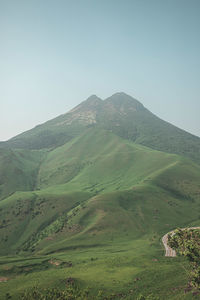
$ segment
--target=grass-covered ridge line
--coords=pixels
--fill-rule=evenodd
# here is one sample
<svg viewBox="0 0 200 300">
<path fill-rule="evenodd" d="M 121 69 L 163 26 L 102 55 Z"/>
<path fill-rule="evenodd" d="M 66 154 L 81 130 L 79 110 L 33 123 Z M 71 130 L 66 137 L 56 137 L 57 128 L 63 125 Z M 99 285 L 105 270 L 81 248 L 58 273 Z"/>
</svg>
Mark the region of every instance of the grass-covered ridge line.
<svg viewBox="0 0 200 300">
<path fill-rule="evenodd" d="M 79 189 L 88 190 L 92 192 L 98 192 L 127 189 L 141 182 L 146 179 L 155 172 L 167 167 L 170 165 L 179 161 L 179 157 L 152 150 L 143 146 L 137 145 L 132 142 L 124 140 L 110 132 L 100 129 L 92 128 L 79 137 L 61 147 L 51 151 L 41 165 L 38 180 L 38 187 L 42 188 L 59 184 L 66 184 L 66 188 L 75 190 Z"/>
</svg>

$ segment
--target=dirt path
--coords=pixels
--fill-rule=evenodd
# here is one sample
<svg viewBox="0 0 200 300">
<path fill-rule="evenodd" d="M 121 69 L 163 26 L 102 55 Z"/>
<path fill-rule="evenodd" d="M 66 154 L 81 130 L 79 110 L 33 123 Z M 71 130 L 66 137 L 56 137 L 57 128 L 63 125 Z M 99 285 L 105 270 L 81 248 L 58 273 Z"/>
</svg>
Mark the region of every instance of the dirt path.
<svg viewBox="0 0 200 300">
<path fill-rule="evenodd" d="M 162 242 L 165 248 L 165 256 L 168 257 L 175 257 L 176 255 L 176 251 L 174 250 L 169 246 L 168 245 L 168 235 L 172 235 L 173 237 L 174 233 L 174 229 L 173 231 L 169 232 L 162 237 Z M 187 228 L 182 228 L 182 230 L 187 229 L 200 229 L 200 227 L 191 227 Z"/>
</svg>

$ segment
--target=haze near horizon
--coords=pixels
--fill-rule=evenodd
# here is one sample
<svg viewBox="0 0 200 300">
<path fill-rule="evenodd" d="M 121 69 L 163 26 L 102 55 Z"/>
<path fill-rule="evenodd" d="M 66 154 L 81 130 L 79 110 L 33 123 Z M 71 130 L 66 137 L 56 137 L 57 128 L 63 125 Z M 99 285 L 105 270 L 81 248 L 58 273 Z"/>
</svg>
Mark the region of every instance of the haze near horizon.
<svg viewBox="0 0 200 300">
<path fill-rule="evenodd" d="M 199 80 L 200 76 L 200 36 L 199 31 L 200 25 L 199 14 L 200 4 L 198 0 L 187 1 L 183 0 L 167 1 L 128 1 L 93 1 L 89 0 L 81 1 L 55 1 L 23 0 L 11 1 L 0 1 L 0 37 L 2 46 L 0 52 L 0 76 L 1 80 L 0 99 L 0 140 L 6 140 L 37 125 L 66 112 L 93 94 L 105 99 L 116 92 L 122 91 L 137 99 L 147 108 L 161 118 L 191 133 L 200 136 L 199 102 L 200 90 Z"/>
</svg>

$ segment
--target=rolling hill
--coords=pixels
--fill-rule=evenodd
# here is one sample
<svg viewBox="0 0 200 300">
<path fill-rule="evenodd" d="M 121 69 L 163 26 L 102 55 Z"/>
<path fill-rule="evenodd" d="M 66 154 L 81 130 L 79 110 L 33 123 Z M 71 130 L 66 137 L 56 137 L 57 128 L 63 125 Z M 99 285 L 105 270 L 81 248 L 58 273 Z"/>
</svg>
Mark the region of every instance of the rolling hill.
<svg viewBox="0 0 200 300">
<path fill-rule="evenodd" d="M 0 291 L 0 297 L 4 297 L 9 289 L 14 299 L 18 299 L 23 290 L 31 288 L 35 284 L 41 287 L 55 286 L 64 289 L 64 277 L 74 278 L 79 287 L 90 286 L 94 294 L 103 289 L 107 293 L 134 293 L 131 299 L 135 299 L 140 293 L 157 295 L 164 299 L 190 299 L 191 294 L 185 295 L 184 290 L 176 287 L 183 286 L 187 280 L 181 266 L 187 263 L 177 257 L 172 261 L 163 257 L 164 252 L 160 242 L 162 235 L 177 227 L 183 227 L 200 224 L 200 139 L 159 119 L 147 110 L 140 102 L 122 93 L 118 93 L 103 101 L 96 96 L 92 96 L 69 112 L 1 144 L 0 157 L 0 278 L 9 278 Z M 157 285 L 152 284 L 156 279 Z"/>
</svg>

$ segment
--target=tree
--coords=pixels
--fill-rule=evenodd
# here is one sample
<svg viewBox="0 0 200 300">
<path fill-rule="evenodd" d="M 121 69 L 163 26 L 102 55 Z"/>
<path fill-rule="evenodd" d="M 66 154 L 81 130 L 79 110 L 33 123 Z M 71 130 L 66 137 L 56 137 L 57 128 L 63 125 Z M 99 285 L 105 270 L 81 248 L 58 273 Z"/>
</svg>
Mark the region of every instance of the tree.
<svg viewBox="0 0 200 300">
<path fill-rule="evenodd" d="M 190 279 L 189 284 L 193 287 L 200 289 L 200 231 L 197 229 L 186 229 L 182 230 L 180 229 L 175 230 L 175 231 L 173 236 L 169 235 L 168 238 L 168 242 L 169 246 L 175 250 L 176 250 L 177 254 L 184 256 L 189 260 L 191 268 L 190 275 Z"/>
</svg>

